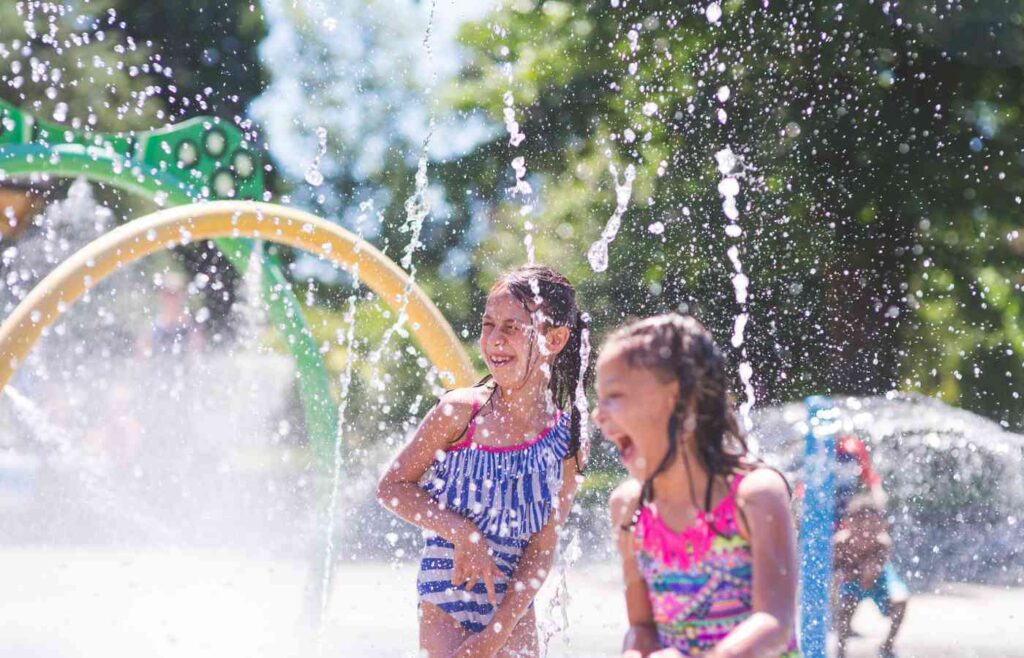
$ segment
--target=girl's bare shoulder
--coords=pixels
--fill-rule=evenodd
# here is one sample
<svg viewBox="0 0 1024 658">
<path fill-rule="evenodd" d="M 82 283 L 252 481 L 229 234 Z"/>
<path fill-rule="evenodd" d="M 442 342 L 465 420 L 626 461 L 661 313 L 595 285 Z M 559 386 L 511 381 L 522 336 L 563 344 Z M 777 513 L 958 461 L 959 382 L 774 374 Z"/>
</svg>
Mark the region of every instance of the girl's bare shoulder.
<svg viewBox="0 0 1024 658">
<path fill-rule="evenodd" d="M 440 398 L 437 404 L 430 414 L 432 421 L 452 428 L 465 427 L 470 421 L 475 411 L 483 405 L 488 396 L 488 389 L 481 387 L 464 387 L 450 390 L 444 393 Z"/>
<path fill-rule="evenodd" d="M 771 468 L 765 467 L 759 467 L 745 474 L 736 491 L 737 502 L 741 507 L 752 506 L 774 506 L 782 503 L 788 507 L 790 495 L 788 485 L 781 473 Z"/>
<path fill-rule="evenodd" d="M 450 405 L 455 409 L 467 408 L 471 409 L 475 402 L 478 406 L 482 399 L 486 399 L 489 389 L 481 386 L 467 387 L 453 389 L 445 392 L 439 400 L 440 404 L 446 404 Z"/>
</svg>

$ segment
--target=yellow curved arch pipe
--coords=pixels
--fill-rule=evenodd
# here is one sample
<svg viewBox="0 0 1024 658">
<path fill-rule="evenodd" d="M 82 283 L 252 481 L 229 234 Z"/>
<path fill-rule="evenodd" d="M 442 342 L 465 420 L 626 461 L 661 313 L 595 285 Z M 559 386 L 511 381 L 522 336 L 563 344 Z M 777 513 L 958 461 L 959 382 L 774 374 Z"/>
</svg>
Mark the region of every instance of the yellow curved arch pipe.
<svg viewBox="0 0 1024 658">
<path fill-rule="evenodd" d="M 306 212 L 278 205 L 245 201 L 214 201 L 165 209 L 124 224 L 96 239 L 68 258 L 43 279 L 0 325 L 0 391 L 8 383 L 14 372 L 43 332 L 65 309 L 102 279 L 126 265 L 158 251 L 190 241 L 227 237 L 257 238 L 313 252 L 346 269 L 357 267 L 359 280 L 375 292 L 394 310 L 400 310 L 403 296 L 408 289 L 407 326 L 447 385 L 466 386 L 475 381 L 475 373 L 467 354 L 451 327 L 430 299 L 400 268 L 377 249 L 343 228 Z"/>
</svg>

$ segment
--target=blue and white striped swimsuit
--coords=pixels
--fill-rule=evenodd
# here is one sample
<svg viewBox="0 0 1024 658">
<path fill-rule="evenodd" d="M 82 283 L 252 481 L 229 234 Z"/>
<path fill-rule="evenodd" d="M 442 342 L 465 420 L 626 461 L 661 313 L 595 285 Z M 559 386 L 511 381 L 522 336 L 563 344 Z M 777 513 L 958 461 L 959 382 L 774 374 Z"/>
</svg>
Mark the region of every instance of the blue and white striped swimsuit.
<svg viewBox="0 0 1024 658">
<path fill-rule="evenodd" d="M 465 439 L 451 448 L 427 470 L 420 484 L 442 507 L 463 515 L 475 523 L 488 543 L 492 557 L 502 576 L 495 584 L 497 600 L 501 601 L 530 537 L 544 527 L 562 484 L 563 462 L 569 451 L 568 415 L 559 412 L 552 426 L 529 442 L 505 448 L 481 446 L 472 441 L 477 406 Z M 488 600 L 485 586 L 481 581 L 468 591 L 451 583 L 453 565 L 454 545 L 438 535 L 426 532 L 418 580 L 419 600 L 436 605 L 454 618 L 466 629 L 474 633 L 482 631 L 493 617 L 496 608 Z"/>
</svg>

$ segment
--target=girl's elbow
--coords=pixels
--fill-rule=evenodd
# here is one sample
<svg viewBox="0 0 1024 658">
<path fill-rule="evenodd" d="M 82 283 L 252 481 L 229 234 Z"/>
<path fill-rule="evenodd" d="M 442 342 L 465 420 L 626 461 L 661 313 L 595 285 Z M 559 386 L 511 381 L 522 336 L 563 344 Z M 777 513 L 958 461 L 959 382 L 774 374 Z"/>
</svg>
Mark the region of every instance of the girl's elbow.
<svg viewBox="0 0 1024 658">
<path fill-rule="evenodd" d="M 388 477 L 389 473 L 385 473 L 383 477 L 378 482 L 376 490 L 376 498 L 379 504 L 390 511 L 395 505 L 394 483 Z"/>
<path fill-rule="evenodd" d="M 776 655 L 786 650 L 793 636 L 795 625 L 795 614 L 766 614 L 765 624 L 767 633 L 764 634 L 766 649 L 770 652 L 765 655 Z"/>
<path fill-rule="evenodd" d="M 774 645 L 780 651 L 784 651 L 789 645 L 794 635 L 794 621 L 790 620 L 787 624 L 779 621 L 779 627 L 775 630 Z"/>
<path fill-rule="evenodd" d="M 787 641 L 792 638 L 797 622 L 797 609 L 798 603 L 795 596 L 789 605 L 785 605 L 781 610 L 776 612 L 775 617 L 778 623 L 781 627 L 781 632 L 785 632 Z"/>
<path fill-rule="evenodd" d="M 737 633 L 729 636 L 707 656 L 715 658 L 758 658 L 770 656 L 778 656 L 785 652 L 792 638 L 794 625 L 791 619 L 787 620 L 785 615 L 778 615 L 765 611 L 753 613 L 744 624 L 745 628 L 737 629 Z"/>
</svg>

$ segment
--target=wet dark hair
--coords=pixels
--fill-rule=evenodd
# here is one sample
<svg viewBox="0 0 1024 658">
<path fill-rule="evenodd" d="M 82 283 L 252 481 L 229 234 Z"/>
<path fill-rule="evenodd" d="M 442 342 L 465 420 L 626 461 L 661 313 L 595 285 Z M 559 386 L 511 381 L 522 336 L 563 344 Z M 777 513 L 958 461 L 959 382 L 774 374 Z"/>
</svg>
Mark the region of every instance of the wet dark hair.
<svg viewBox="0 0 1024 658">
<path fill-rule="evenodd" d="M 583 402 L 580 398 L 580 392 L 584 395 L 593 377 L 588 338 L 591 318 L 578 307 L 575 288 L 565 276 L 547 265 L 527 264 L 500 276 L 491 289 L 490 295 L 506 289 L 543 328 L 566 327 L 570 330 L 568 341 L 551 365 L 549 388 L 555 404 L 564 411 L 567 407 L 570 415 L 570 435 L 569 454 L 574 457 L 581 472 L 585 465 L 580 463 L 579 450 L 582 440 L 584 419 L 580 409 Z M 528 357 L 528 363 L 534 358 L 532 342 Z"/>
<path fill-rule="evenodd" d="M 708 476 L 703 509 L 699 504 L 690 478 L 690 493 L 694 506 L 710 512 L 713 481 L 719 476 L 728 483 L 729 478 L 737 473 L 752 470 L 744 436 L 734 411 L 734 402 L 728 388 L 724 358 L 706 328 L 691 316 L 669 313 L 629 323 L 614 331 L 605 341 L 604 348 L 614 347 L 619 350 L 631 367 L 649 370 L 663 381 L 678 381 L 679 396 L 668 422 L 669 444 L 665 455 L 653 473 L 643 484 L 640 503 L 650 502 L 654 492 L 654 479 L 671 465 L 680 453 L 689 473 L 690 467 L 687 451 L 680 448 L 684 423 L 692 424 L 697 455 Z"/>
</svg>

